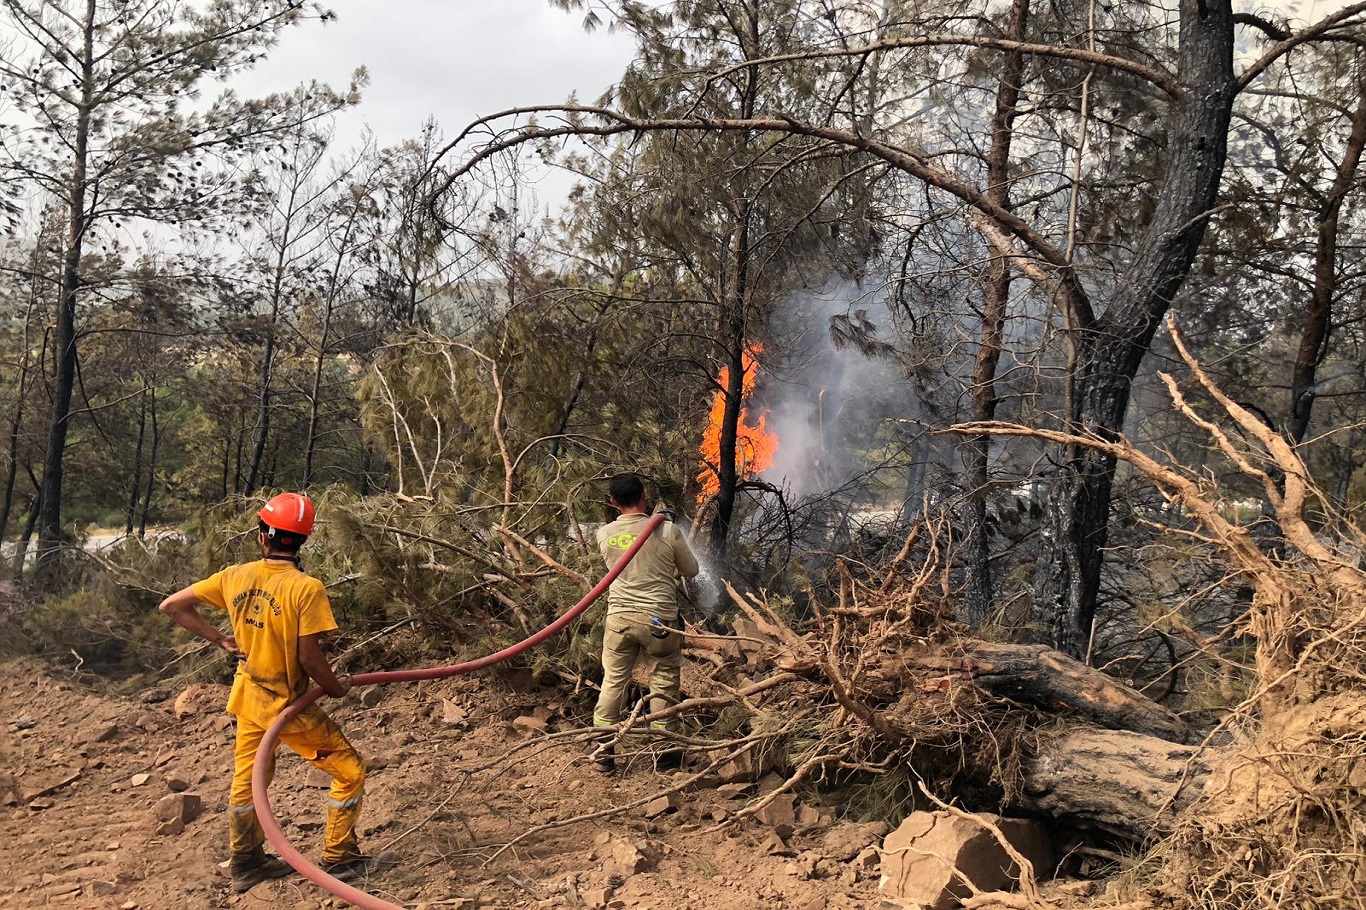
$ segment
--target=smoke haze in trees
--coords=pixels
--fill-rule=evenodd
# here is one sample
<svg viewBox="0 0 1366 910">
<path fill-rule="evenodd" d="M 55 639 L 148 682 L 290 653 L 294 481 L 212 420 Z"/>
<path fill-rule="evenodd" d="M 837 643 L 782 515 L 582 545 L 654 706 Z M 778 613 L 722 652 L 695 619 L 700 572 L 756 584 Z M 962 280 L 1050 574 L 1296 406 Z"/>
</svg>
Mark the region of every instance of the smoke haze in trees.
<svg viewBox="0 0 1366 910">
<path fill-rule="evenodd" d="M 872 506 L 898 506 L 905 492 L 916 493 L 905 482 L 909 451 L 924 450 L 922 416 L 917 393 L 893 357 L 870 355 L 851 344 L 835 345 L 831 331 L 832 319 L 858 326 L 874 343 L 892 340 L 881 290 L 868 292 L 854 282 L 832 279 L 823 286 L 792 294 L 770 322 L 775 338 L 760 368 L 759 400 L 768 412 L 768 426 L 779 438 L 779 448 L 763 479 L 783 487 L 796 499 L 841 491 Z M 870 479 L 869 470 L 885 463 L 899 465 L 893 488 L 887 489 L 889 479 Z"/>
</svg>

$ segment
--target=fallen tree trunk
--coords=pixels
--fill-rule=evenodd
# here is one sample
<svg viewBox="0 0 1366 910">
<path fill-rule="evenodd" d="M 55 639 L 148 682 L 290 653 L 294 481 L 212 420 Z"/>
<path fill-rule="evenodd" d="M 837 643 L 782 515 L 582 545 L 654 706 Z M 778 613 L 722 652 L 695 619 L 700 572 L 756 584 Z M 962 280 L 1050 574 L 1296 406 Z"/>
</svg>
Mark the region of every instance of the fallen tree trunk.
<svg viewBox="0 0 1366 910">
<path fill-rule="evenodd" d="M 886 685 L 897 685 L 913 674 L 920 676 L 927 670 L 943 672 L 945 683 L 965 679 L 988 693 L 1050 713 L 1070 717 L 1107 729 L 1129 731 L 1181 744 L 1193 740 L 1193 730 L 1178 716 L 1119 681 L 1064 654 L 1041 645 L 1019 645 L 969 640 L 961 643 L 965 651 L 960 657 L 938 653 L 904 656 L 884 664 L 871 676 Z"/>
<path fill-rule="evenodd" d="M 1125 730 L 1179 743 L 1191 742 L 1193 731 L 1181 718 L 1119 681 L 1060 652 L 1041 645 L 1015 645 L 974 641 L 963 662 L 962 670 L 979 686 L 997 695 L 1057 713 L 1072 714 L 1085 721 L 1112 730 Z"/>
<path fill-rule="evenodd" d="M 1138 843 L 1169 832 L 1179 814 L 1199 796 L 1209 771 L 1197 747 L 1174 744 L 1154 737 L 1126 731 L 1086 729 L 1074 729 L 1042 742 L 1038 750 L 1025 762 L 1022 807 L 1086 827 L 1094 827 Z"/>
<path fill-rule="evenodd" d="M 938 643 L 927 637 L 897 637 L 895 623 L 863 636 L 857 647 L 831 648 L 850 627 L 834 626 L 823 635 L 799 635 L 761 599 L 731 594 L 749 617 L 735 620 L 737 638 L 724 642 L 737 666 L 742 658 L 747 674 L 777 668 L 779 675 L 808 687 L 801 699 L 808 704 L 827 702 L 839 707 L 833 724 L 850 732 L 849 752 L 860 735 L 884 748 L 902 749 L 919 774 L 999 786 L 1004 803 L 1140 844 L 1169 831 L 1202 790 L 1209 773 L 1206 763 L 1219 755 L 1188 744 L 1197 734 L 1180 717 L 1116 679 L 1048 647 L 956 639 Z M 1068 721 L 1067 729 L 1054 734 L 1052 717 Z M 860 615 L 854 606 L 845 615 Z"/>
</svg>

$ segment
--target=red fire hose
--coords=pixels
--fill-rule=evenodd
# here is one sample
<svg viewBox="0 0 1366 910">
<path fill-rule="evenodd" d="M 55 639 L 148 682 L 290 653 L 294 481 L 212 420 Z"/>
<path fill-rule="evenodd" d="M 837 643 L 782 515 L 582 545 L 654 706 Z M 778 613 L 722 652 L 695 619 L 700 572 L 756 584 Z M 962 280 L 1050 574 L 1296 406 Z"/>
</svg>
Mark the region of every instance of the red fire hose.
<svg viewBox="0 0 1366 910">
<path fill-rule="evenodd" d="M 336 879 L 308 860 L 284 835 L 269 803 L 267 774 L 278 736 L 285 725 L 325 693 L 316 686 L 284 710 L 266 730 L 256 755 L 252 779 L 253 800 L 257 817 L 268 839 L 281 857 L 306 878 L 332 894 L 364 910 L 403 910 L 397 906 Z M 373 685 L 444 678 L 473 672 L 507 660 L 542 643 L 568 626 L 603 594 L 666 517 L 661 513 L 652 517 L 632 545 L 602 579 L 573 607 L 545 628 L 516 644 L 488 656 L 450 666 L 422 669 L 361 674 L 352 677 L 352 685 Z"/>
</svg>

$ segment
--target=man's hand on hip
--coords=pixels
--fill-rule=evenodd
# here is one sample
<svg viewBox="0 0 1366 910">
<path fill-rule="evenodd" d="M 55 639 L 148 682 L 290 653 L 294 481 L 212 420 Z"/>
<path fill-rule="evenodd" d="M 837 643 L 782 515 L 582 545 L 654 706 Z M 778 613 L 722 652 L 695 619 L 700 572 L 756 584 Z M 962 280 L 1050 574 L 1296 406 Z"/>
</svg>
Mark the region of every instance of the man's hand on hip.
<svg viewBox="0 0 1366 910">
<path fill-rule="evenodd" d="M 237 643 L 235 637 L 231 635 L 224 635 L 215 642 L 217 646 L 240 661 L 245 661 L 247 656 Z"/>
</svg>

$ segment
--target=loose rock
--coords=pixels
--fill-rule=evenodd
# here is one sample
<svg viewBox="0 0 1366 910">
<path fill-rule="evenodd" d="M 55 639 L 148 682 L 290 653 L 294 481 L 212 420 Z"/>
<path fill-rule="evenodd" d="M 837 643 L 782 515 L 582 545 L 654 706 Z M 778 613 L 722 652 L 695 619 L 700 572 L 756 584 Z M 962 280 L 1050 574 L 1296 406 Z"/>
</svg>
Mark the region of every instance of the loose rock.
<svg viewBox="0 0 1366 910">
<path fill-rule="evenodd" d="M 183 832 L 185 828 L 184 822 L 179 819 L 174 819 L 157 824 L 155 829 L 155 833 L 160 836 L 172 836 L 177 835 Z"/>
<path fill-rule="evenodd" d="M 18 779 L 12 774 L 5 772 L 0 772 L 0 806 L 14 806 L 20 802 L 22 795 Z"/>
<path fill-rule="evenodd" d="M 604 910 L 614 894 L 613 888 L 607 887 L 599 888 L 587 889 L 581 893 L 581 897 L 587 907 L 591 910 Z"/>
<path fill-rule="evenodd" d="M 514 729 L 526 735 L 535 735 L 544 734 L 547 729 L 547 720 L 534 716 L 524 715 L 516 718 L 511 722 Z"/>
<path fill-rule="evenodd" d="M 759 811 L 755 813 L 755 818 L 760 822 L 776 829 L 781 828 L 793 829 L 796 823 L 795 804 L 795 797 L 789 793 L 785 793 L 776 797 Z"/>
<path fill-rule="evenodd" d="M 191 822 L 199 815 L 203 803 L 198 795 L 187 793 L 174 793 L 159 800 L 155 807 L 154 812 L 157 819 L 162 822 L 179 822 L 182 826 Z"/>
<path fill-rule="evenodd" d="M 654 818 L 678 809 L 679 805 L 677 794 L 671 793 L 659 797 L 646 804 L 643 811 L 646 818 Z"/>
<path fill-rule="evenodd" d="M 224 710 L 230 690 L 228 686 L 216 684 L 195 684 L 188 687 L 178 695 L 172 705 L 173 712 L 179 720 L 196 715 L 218 713 Z"/>
<path fill-rule="evenodd" d="M 911 813 L 898 829 L 887 837 L 882 848 L 882 876 L 878 891 L 885 897 L 922 906 L 928 910 L 951 910 L 972 893 L 959 877 L 966 876 L 979 891 L 1005 891 L 1017 881 L 1019 870 L 992 833 L 972 820 L 940 811 Z M 1031 861 L 1040 875 L 1052 866 L 1052 850 L 1041 827 L 1033 822 L 984 814 L 980 816 L 996 825 L 1022 855 Z"/>
<path fill-rule="evenodd" d="M 795 855 L 795 851 L 791 849 L 785 841 L 775 832 L 770 832 L 760 845 L 760 850 L 764 855 L 785 856 L 791 856 Z"/>
<path fill-rule="evenodd" d="M 442 722 L 449 725 L 462 727 L 468 725 L 469 721 L 467 713 L 461 705 L 448 699 L 443 699 L 442 714 Z"/>
<path fill-rule="evenodd" d="M 118 723 L 108 723 L 97 729 L 96 733 L 92 739 L 93 742 L 100 743 L 108 742 L 116 738 L 120 731 L 120 727 Z"/>
<path fill-rule="evenodd" d="M 863 850 L 876 842 L 885 831 L 879 833 L 871 826 L 845 822 L 833 826 L 825 832 L 821 839 L 821 849 L 824 855 L 833 860 L 844 862 L 851 860 Z"/>
<path fill-rule="evenodd" d="M 759 779 L 771 766 L 768 761 L 757 761 L 750 752 L 745 752 L 718 768 L 717 773 L 719 779 L 722 784 L 751 783 Z"/>
<path fill-rule="evenodd" d="M 877 868 L 880 864 L 880 854 L 877 848 L 873 846 L 869 846 L 860 851 L 851 862 L 851 865 L 860 870 L 869 871 Z"/>
<path fill-rule="evenodd" d="M 607 866 L 610 870 L 627 877 L 651 870 L 656 862 L 656 855 L 648 841 L 642 840 L 632 843 L 620 838 L 612 837 L 606 851 Z"/>
</svg>

